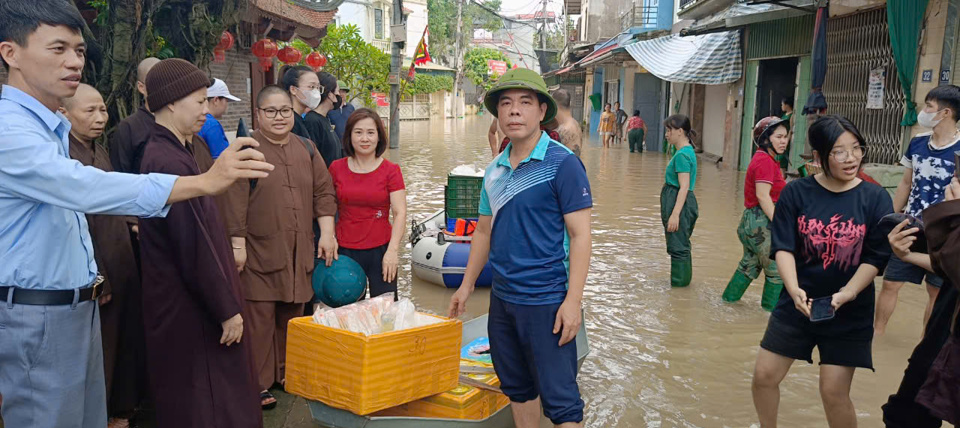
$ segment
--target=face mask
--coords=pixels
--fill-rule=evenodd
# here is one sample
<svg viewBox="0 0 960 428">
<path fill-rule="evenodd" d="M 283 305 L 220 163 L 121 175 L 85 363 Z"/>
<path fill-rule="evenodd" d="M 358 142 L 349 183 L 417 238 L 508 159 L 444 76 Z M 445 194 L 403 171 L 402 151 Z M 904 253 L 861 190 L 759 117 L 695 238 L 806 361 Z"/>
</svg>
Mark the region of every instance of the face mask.
<svg viewBox="0 0 960 428">
<path fill-rule="evenodd" d="M 319 89 L 315 89 L 308 91 L 304 91 L 300 90 L 305 97 L 305 99 L 299 100 L 310 109 L 314 109 L 320 104 L 322 96 Z"/>
<path fill-rule="evenodd" d="M 934 120 L 934 118 L 940 111 L 929 113 L 931 112 L 921 111 L 918 115 L 918 123 L 922 126 L 928 128 L 933 128 L 937 126 L 942 120 Z"/>
<path fill-rule="evenodd" d="M 342 96 L 338 95 L 336 95 L 336 101 L 334 101 L 333 108 L 335 109 L 339 109 L 343 104 L 343 100 Z"/>
</svg>

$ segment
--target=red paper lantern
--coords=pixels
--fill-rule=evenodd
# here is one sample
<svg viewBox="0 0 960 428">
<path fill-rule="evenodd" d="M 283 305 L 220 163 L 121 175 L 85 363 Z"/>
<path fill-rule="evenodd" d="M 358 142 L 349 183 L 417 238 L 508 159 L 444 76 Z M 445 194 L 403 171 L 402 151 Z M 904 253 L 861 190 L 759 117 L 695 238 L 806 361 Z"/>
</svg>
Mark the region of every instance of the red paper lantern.
<svg viewBox="0 0 960 428">
<path fill-rule="evenodd" d="M 317 71 L 327 63 L 326 57 L 318 52 L 314 51 L 307 55 L 305 59 L 305 63 L 313 69 Z"/>
<path fill-rule="evenodd" d="M 253 55 L 261 59 L 268 59 L 272 58 L 276 56 L 278 52 L 278 48 L 276 43 L 269 39 L 261 39 L 254 44 L 251 49 Z M 261 65 L 263 62 L 261 60 Z"/>
<path fill-rule="evenodd" d="M 278 61 L 279 60 L 285 64 L 290 65 L 298 64 L 303 56 L 301 52 L 297 49 L 291 46 L 287 46 L 281 49 L 277 54 Z"/>
<path fill-rule="evenodd" d="M 222 34 L 219 42 L 215 49 L 215 50 L 226 51 L 232 48 L 234 45 L 235 37 L 228 31 L 224 31 Z"/>
<path fill-rule="evenodd" d="M 261 67 L 262 71 L 266 72 L 270 70 L 273 65 L 273 62 L 271 58 L 259 58 L 259 63 Z"/>
<path fill-rule="evenodd" d="M 214 62 L 221 63 L 225 61 L 225 53 L 223 50 L 215 49 L 213 53 L 214 53 Z"/>
</svg>

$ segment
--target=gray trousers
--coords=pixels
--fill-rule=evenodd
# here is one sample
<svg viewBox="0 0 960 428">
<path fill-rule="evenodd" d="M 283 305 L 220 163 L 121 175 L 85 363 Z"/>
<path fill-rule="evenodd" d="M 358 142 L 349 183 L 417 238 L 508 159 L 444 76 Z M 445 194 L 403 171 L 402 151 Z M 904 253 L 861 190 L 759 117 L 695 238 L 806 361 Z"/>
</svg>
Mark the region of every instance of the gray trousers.
<svg viewBox="0 0 960 428">
<path fill-rule="evenodd" d="M 13 428 L 104 428 L 108 424 L 102 346 L 98 304 L 92 300 L 75 305 L 53 306 L 14 305 L 7 302 L 7 296 L 0 296 L 0 394 L 3 398 L 1 412 L 5 426 Z"/>
</svg>

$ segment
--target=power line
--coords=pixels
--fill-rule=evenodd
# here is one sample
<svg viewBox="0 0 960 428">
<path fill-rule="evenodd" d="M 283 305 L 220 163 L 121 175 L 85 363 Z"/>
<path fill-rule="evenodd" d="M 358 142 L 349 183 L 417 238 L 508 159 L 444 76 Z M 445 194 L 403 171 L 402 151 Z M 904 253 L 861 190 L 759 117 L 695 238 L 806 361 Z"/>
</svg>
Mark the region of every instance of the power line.
<svg viewBox="0 0 960 428">
<path fill-rule="evenodd" d="M 511 18 L 506 17 L 502 15 L 498 12 L 481 3 L 476 0 L 470 0 L 471 3 L 479 7 L 489 13 L 499 18 L 504 21 L 508 21 L 513 23 L 530 26 L 530 27 L 537 28 L 535 24 Z"/>
</svg>

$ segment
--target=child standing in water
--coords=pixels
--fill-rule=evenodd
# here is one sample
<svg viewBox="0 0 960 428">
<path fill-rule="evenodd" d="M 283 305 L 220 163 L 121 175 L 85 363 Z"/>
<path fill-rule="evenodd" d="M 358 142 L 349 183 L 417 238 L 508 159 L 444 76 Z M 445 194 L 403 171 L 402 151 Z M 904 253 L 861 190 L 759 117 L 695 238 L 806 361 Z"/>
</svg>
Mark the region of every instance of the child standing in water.
<svg viewBox="0 0 960 428">
<path fill-rule="evenodd" d="M 809 142 L 823 169 L 822 173 L 795 181 L 786 186 L 780 196 L 771 228 L 772 236 L 771 255 L 775 257 L 787 293 L 783 293 L 770 318 L 756 362 L 752 388 L 754 401 L 762 427 L 776 427 L 780 397 L 779 385 L 797 358 L 812 363 L 812 349 L 818 348 L 820 356 L 820 392 L 829 427 L 856 427 L 856 413 L 849 394 L 855 369 L 859 367 L 873 369 L 871 347 L 873 335 L 874 289 L 873 280 L 885 267 L 890 256 L 890 248 L 883 230 L 877 226 L 880 219 L 893 211 L 891 197 L 882 187 L 862 181 L 858 176 L 866 150 L 865 141 L 855 126 L 843 117 L 831 115 L 819 119 L 809 128 Z"/>
<path fill-rule="evenodd" d="M 744 190 L 745 209 L 737 232 L 744 249 L 744 254 L 733 276 L 722 295 L 723 300 L 729 302 L 738 302 L 752 281 L 758 277 L 762 271 L 766 275 L 761 302 L 761 307 L 767 311 L 772 311 L 780 295 L 783 285 L 775 263 L 770 258 L 770 233 L 769 226 L 774 214 L 774 207 L 786 183 L 776 157 L 785 153 L 789 144 L 788 122 L 773 116 L 759 120 L 754 129 L 754 140 L 759 149 L 755 153 L 748 167 Z"/>
<path fill-rule="evenodd" d="M 671 258 L 671 287 L 685 287 L 690 284 L 692 277 L 691 247 L 690 240 L 698 215 L 698 205 L 694 193 L 697 171 L 697 158 L 691 140 L 696 132 L 692 131 L 689 118 L 683 115 L 674 115 L 667 118 L 664 124 L 666 129 L 665 136 L 668 141 L 676 150 L 667 167 L 660 199 L 661 207 L 661 215 L 665 230 L 667 251 Z"/>
</svg>

